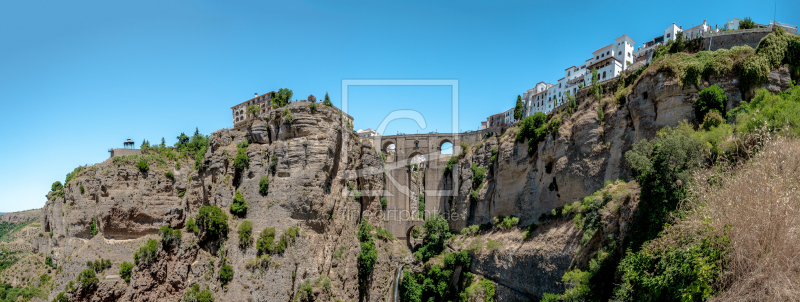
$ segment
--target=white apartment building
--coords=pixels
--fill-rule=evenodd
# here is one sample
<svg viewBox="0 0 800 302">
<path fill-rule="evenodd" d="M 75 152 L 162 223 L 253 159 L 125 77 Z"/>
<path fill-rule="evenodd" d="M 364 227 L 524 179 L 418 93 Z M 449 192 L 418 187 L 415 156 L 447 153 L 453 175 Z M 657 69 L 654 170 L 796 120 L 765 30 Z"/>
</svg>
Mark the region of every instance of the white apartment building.
<svg viewBox="0 0 800 302">
<path fill-rule="evenodd" d="M 668 27 L 664 32 L 664 36 L 663 43 L 666 43 L 665 44 L 669 41 L 674 41 L 676 38 L 677 33 L 682 31 L 682 28 L 674 23 Z M 737 25 L 738 27 L 738 22 Z"/>
<path fill-rule="evenodd" d="M 733 19 L 729 21 L 726 23 L 727 29 L 728 30 L 738 30 L 739 26 L 739 22 L 742 20 L 738 18 L 733 18 Z"/>
<path fill-rule="evenodd" d="M 703 20 L 703 23 L 697 26 L 687 29 L 683 31 L 684 35 L 684 39 L 691 39 L 695 38 L 700 37 L 708 33 L 716 31 L 712 27 L 707 24 L 707 20 Z"/>
<path fill-rule="evenodd" d="M 555 85 L 543 82 L 536 83 L 535 87 L 530 89 L 523 94 L 523 98 L 525 105 L 525 117 L 530 116 L 538 112 L 546 112 L 547 104 L 547 90 Z"/>
<path fill-rule="evenodd" d="M 586 71 L 584 75 L 584 85 L 591 85 L 591 79 L 592 78 L 591 69 L 597 69 L 599 81 L 604 81 L 616 77 L 630 65 L 635 61 L 633 55 L 635 42 L 626 34 L 615 39 L 615 44 L 610 44 L 597 50 L 592 53 L 592 58 L 587 61 Z"/>
<path fill-rule="evenodd" d="M 503 117 L 504 117 L 504 121 L 506 125 L 510 125 L 516 123 L 516 119 L 514 118 L 514 114 L 515 108 L 508 109 L 510 110 L 505 111 Z"/>
</svg>

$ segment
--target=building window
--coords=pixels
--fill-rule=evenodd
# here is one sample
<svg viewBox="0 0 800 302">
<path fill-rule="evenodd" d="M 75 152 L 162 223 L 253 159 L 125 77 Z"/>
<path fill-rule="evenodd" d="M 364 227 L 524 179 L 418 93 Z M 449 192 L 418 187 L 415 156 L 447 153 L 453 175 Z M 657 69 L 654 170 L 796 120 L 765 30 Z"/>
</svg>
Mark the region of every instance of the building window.
<svg viewBox="0 0 800 302">
<path fill-rule="evenodd" d="M 597 56 L 596 59 L 599 59 L 601 57 Z"/>
<path fill-rule="evenodd" d="M 601 57 L 604 57 L 605 54 L 601 54 Z"/>
<path fill-rule="evenodd" d="M 667 33 L 667 38 L 670 38 L 671 34 L 672 33 Z"/>
<path fill-rule="evenodd" d="M 620 51 L 619 50 L 618 55 L 622 55 L 622 52 Z"/>
<path fill-rule="evenodd" d="M 570 76 L 570 71 L 568 71 L 568 75 L 566 76 Z"/>
<path fill-rule="evenodd" d="M 607 78 L 606 77 L 606 71 L 604 71 L 603 74 L 603 79 Z"/>
<path fill-rule="evenodd" d="M 628 57 L 631 57 L 631 53 L 629 51 L 628 53 Z"/>
</svg>

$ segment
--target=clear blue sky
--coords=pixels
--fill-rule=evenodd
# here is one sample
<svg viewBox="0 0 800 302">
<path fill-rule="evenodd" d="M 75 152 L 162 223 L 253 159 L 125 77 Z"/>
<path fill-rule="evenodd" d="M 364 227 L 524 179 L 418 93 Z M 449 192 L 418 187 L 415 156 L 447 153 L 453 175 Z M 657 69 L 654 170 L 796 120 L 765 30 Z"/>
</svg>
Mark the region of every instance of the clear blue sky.
<svg viewBox="0 0 800 302">
<path fill-rule="evenodd" d="M 298 99 L 313 94 L 321 99 L 327 90 L 336 106 L 340 106 L 341 79 L 459 79 L 460 130 L 476 130 L 487 116 L 511 108 L 516 97 L 539 81 L 555 82 L 567 67 L 583 62 L 592 52 L 626 33 L 639 44 L 658 35 L 673 22 L 688 28 L 708 19 L 710 24 L 724 24 L 727 18 L 751 16 L 757 23 L 768 23 L 774 12 L 773 1 L 674 1 L 670 2 L 622 1 L 603 2 L 591 1 L 486 1 L 275 1 L 264 3 L 229 1 L 169 1 L 0 1 L 0 127 L 0 211 L 15 211 L 41 207 L 51 184 L 79 165 L 102 162 L 108 157 L 107 148 L 119 147 L 128 136 L 139 144 L 145 138 L 155 143 L 164 137 L 170 145 L 181 132 L 192 133 L 197 126 L 205 135 L 231 124 L 229 107 L 258 94 L 284 87 L 292 89 Z M 426 117 L 427 129 L 420 129 L 410 121 L 394 121 L 386 132 L 450 132 L 450 93 L 446 87 L 355 87 L 350 94 L 350 114 L 356 118 L 355 128 L 375 128 L 388 112 L 398 109 L 417 109 Z M 800 1 L 778 1 L 777 21 L 800 25 Z"/>
</svg>

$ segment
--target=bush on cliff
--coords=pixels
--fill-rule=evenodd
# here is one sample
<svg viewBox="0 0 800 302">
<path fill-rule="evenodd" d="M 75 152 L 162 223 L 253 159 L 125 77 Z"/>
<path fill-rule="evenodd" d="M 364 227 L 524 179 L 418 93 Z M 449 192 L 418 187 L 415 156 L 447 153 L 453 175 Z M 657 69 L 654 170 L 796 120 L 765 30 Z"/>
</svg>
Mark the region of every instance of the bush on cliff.
<svg viewBox="0 0 800 302">
<path fill-rule="evenodd" d="M 144 246 L 140 247 L 138 251 L 134 253 L 134 261 L 135 265 L 139 265 L 140 262 L 146 264 L 154 262 L 157 258 L 158 254 L 158 241 L 154 239 L 149 239 Z"/>
<path fill-rule="evenodd" d="M 213 206 L 202 206 L 197 217 L 196 222 L 200 229 L 206 233 L 206 235 L 213 239 L 226 236 L 227 235 L 228 227 L 227 221 L 228 217 L 219 207 Z"/>
<path fill-rule="evenodd" d="M 248 206 L 243 196 L 237 189 L 230 208 L 230 213 L 237 217 L 241 218 L 246 216 L 247 212 Z"/>
<path fill-rule="evenodd" d="M 149 167 L 146 161 L 142 160 L 140 160 L 136 165 L 140 172 L 145 173 L 146 173 L 149 171 Z"/>
<path fill-rule="evenodd" d="M 452 236 L 447 221 L 439 215 L 435 215 L 428 219 L 423 225 L 425 232 L 423 240 L 423 246 L 413 254 L 417 259 L 426 263 L 430 258 L 440 254 L 444 250 L 444 246 L 447 240 Z"/>
<path fill-rule="evenodd" d="M 357 258 L 359 287 L 360 291 L 366 289 L 370 277 L 374 268 L 374 265 L 377 259 L 377 254 L 371 233 L 374 227 L 366 221 L 361 221 L 363 222 L 359 225 L 358 236 L 360 243 L 361 250 Z"/>
<path fill-rule="evenodd" d="M 727 101 L 727 96 L 723 90 L 715 84 L 705 88 L 700 92 L 697 100 L 695 103 L 695 116 L 698 121 L 703 121 L 708 112 L 715 111 L 722 115 L 725 113 L 725 104 Z"/>
<path fill-rule="evenodd" d="M 259 193 L 261 193 L 263 195 L 267 195 L 269 192 L 269 180 L 267 175 L 262 175 L 259 182 Z"/>
<path fill-rule="evenodd" d="M 182 236 L 181 229 L 173 229 L 167 225 L 160 227 L 158 234 L 161 238 L 161 241 L 164 247 L 167 247 L 180 244 Z"/>
<path fill-rule="evenodd" d="M 122 262 L 120 266 L 119 273 L 120 277 L 127 282 L 130 282 L 133 267 L 135 267 L 130 263 L 126 262 Z"/>
<path fill-rule="evenodd" d="M 238 231 L 239 243 L 240 247 L 245 248 L 249 246 L 253 242 L 252 233 L 252 222 L 245 220 L 239 225 Z"/>
<path fill-rule="evenodd" d="M 222 285 L 224 286 L 233 279 L 234 273 L 233 267 L 229 264 L 225 264 L 220 270 L 219 275 L 219 279 Z"/>
<path fill-rule="evenodd" d="M 209 289 L 205 289 L 201 290 L 198 284 L 192 284 L 183 295 L 180 302 L 214 302 L 215 300 L 212 293 Z"/>
<path fill-rule="evenodd" d="M 89 288 L 98 284 L 99 280 L 96 275 L 95 271 L 91 269 L 85 269 L 79 274 L 77 282 L 80 283 L 83 288 Z"/>
<path fill-rule="evenodd" d="M 269 254 L 274 249 L 273 246 L 275 245 L 274 241 L 276 232 L 274 228 L 265 228 L 260 234 L 257 240 L 257 251 L 259 255 Z"/>
</svg>

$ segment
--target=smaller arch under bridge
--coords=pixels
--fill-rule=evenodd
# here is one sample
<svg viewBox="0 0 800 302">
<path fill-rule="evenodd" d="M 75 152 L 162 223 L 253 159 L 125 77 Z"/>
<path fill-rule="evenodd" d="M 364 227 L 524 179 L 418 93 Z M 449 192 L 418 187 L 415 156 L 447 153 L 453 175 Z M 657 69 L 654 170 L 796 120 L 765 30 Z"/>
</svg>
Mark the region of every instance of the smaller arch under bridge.
<svg viewBox="0 0 800 302">
<path fill-rule="evenodd" d="M 374 146 L 379 147 L 385 158 L 386 162 L 384 167 L 387 179 L 386 192 L 387 205 L 385 215 L 386 227 L 396 238 L 407 241 L 409 246 L 413 246 L 414 239 L 410 236 L 412 228 L 416 226 L 422 228 L 425 219 L 419 217 L 420 210 L 424 211 L 424 217 L 430 217 L 434 215 L 442 215 L 449 212 L 446 207 L 450 198 L 458 195 L 457 183 L 453 182 L 454 174 L 442 175 L 448 160 L 453 156 L 461 153 L 461 142 L 471 146 L 482 140 L 488 131 L 476 131 L 465 133 L 437 133 L 378 136 L 372 137 Z M 418 164 L 418 170 L 413 170 L 412 158 L 418 155 L 424 156 L 425 160 Z M 452 143 L 453 154 L 440 154 L 444 143 Z M 421 194 L 424 198 L 424 209 L 419 208 Z M 394 145 L 393 151 L 389 146 Z"/>
</svg>

